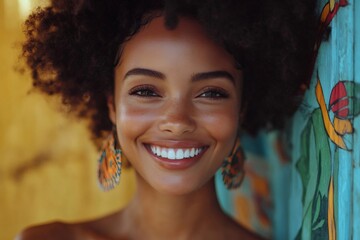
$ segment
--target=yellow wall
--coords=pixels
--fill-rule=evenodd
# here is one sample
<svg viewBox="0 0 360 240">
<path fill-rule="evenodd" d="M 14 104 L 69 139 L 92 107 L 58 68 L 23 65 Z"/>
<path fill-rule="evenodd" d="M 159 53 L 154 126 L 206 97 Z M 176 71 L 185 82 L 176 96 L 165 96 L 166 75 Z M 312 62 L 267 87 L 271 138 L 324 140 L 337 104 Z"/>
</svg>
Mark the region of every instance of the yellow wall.
<svg viewBox="0 0 360 240">
<path fill-rule="evenodd" d="M 22 0 L 0 0 L 0 124 L 0 239 L 13 239 L 16 233 L 26 226 L 54 220 L 77 221 L 100 216 L 122 207 L 128 202 L 134 190 L 134 177 L 132 171 L 123 171 L 121 178 L 121 184 L 115 190 L 105 193 L 100 191 L 97 186 L 96 177 L 97 152 L 89 139 L 89 135 L 83 123 L 67 117 L 56 108 L 55 101 L 51 101 L 36 93 L 29 93 L 31 82 L 28 72 L 22 75 L 14 71 L 20 51 L 19 43 L 22 39 L 21 26 L 26 11 L 30 8 L 34 8 L 40 1 Z"/>
</svg>

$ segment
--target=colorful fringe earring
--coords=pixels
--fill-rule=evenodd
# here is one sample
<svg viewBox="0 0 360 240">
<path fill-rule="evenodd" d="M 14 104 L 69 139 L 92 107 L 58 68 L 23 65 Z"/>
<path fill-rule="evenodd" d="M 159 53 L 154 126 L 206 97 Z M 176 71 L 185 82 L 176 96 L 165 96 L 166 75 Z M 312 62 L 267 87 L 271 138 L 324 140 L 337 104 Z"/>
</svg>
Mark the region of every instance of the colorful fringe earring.
<svg viewBox="0 0 360 240">
<path fill-rule="evenodd" d="M 112 189 L 119 184 L 122 166 L 122 152 L 119 146 L 117 135 L 116 128 L 114 127 L 112 132 L 104 143 L 98 163 L 98 179 L 99 185 L 102 190 L 107 191 Z"/>
<path fill-rule="evenodd" d="M 243 167 L 244 167 L 245 155 L 243 150 L 241 146 L 240 139 L 237 139 L 232 152 L 231 155 L 224 160 L 222 166 L 221 165 L 223 181 L 227 189 L 234 189 L 240 186 L 243 180 L 245 173 Z"/>
</svg>

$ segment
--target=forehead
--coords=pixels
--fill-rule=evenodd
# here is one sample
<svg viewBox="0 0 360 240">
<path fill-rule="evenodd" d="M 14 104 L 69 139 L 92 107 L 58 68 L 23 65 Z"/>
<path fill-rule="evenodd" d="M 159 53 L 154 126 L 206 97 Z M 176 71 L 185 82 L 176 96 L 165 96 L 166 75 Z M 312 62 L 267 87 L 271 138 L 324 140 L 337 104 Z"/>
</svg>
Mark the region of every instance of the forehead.
<svg viewBox="0 0 360 240">
<path fill-rule="evenodd" d="M 178 25 L 175 29 L 170 30 L 165 27 L 163 17 L 156 17 L 151 22 L 146 25 L 136 34 L 123 44 L 122 49 L 122 53 L 119 65 L 128 68 L 143 64 L 150 65 L 156 61 L 163 60 L 169 63 L 180 63 L 180 61 L 192 61 L 200 66 L 205 63 L 209 67 L 213 67 L 217 66 L 220 68 L 234 66 L 234 61 L 231 55 L 218 44 L 211 39 L 201 25 L 196 20 L 185 17 L 180 17 Z M 132 66 L 127 66 L 129 64 Z"/>
</svg>

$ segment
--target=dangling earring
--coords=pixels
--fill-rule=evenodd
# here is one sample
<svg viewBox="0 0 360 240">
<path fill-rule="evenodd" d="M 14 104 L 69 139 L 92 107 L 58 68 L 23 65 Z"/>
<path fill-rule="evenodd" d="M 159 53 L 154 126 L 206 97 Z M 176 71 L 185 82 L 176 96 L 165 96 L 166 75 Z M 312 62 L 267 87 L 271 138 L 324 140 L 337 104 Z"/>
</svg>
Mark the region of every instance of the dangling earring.
<svg viewBox="0 0 360 240">
<path fill-rule="evenodd" d="M 243 165 L 244 167 L 245 156 L 243 150 L 241 146 L 240 139 L 238 138 L 235 144 L 232 152 L 231 155 L 224 160 L 221 169 L 222 169 L 222 173 L 223 181 L 227 189 L 234 189 L 240 186 L 243 180 L 245 174 L 244 172 Z"/>
<path fill-rule="evenodd" d="M 101 154 L 98 163 L 98 179 L 99 185 L 102 190 L 107 191 L 112 189 L 119 184 L 121 172 L 122 164 L 122 152 L 119 146 L 117 136 L 116 127 L 113 127 L 113 132 L 109 135 L 102 148 Z"/>
</svg>

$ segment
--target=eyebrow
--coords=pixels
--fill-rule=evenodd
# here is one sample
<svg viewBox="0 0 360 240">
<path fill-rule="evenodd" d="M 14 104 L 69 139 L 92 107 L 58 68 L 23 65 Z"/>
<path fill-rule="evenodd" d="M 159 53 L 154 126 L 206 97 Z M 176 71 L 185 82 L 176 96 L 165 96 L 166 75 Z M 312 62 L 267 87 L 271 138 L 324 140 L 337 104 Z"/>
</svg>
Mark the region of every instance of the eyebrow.
<svg viewBox="0 0 360 240">
<path fill-rule="evenodd" d="M 194 82 L 198 81 L 211 79 L 218 78 L 224 78 L 230 80 L 235 86 L 235 79 L 229 72 L 220 70 L 219 71 L 215 71 L 198 73 L 192 75 L 191 80 L 192 81 Z M 139 75 L 151 77 L 156 78 L 163 80 L 167 77 L 162 73 L 154 70 L 142 68 L 135 68 L 130 70 L 125 74 L 124 79 L 125 79 L 130 76 Z"/>
<path fill-rule="evenodd" d="M 125 74 L 124 79 L 125 79 L 130 76 L 137 75 L 141 75 L 150 77 L 157 78 L 164 80 L 165 79 L 165 75 L 163 73 L 153 70 L 141 68 L 135 68 L 130 70 Z"/>
<path fill-rule="evenodd" d="M 229 72 L 225 71 L 213 71 L 211 72 L 197 73 L 192 76 L 191 80 L 193 81 L 197 81 L 210 79 L 219 78 L 224 78 L 230 80 L 235 86 L 235 79 Z"/>
</svg>

